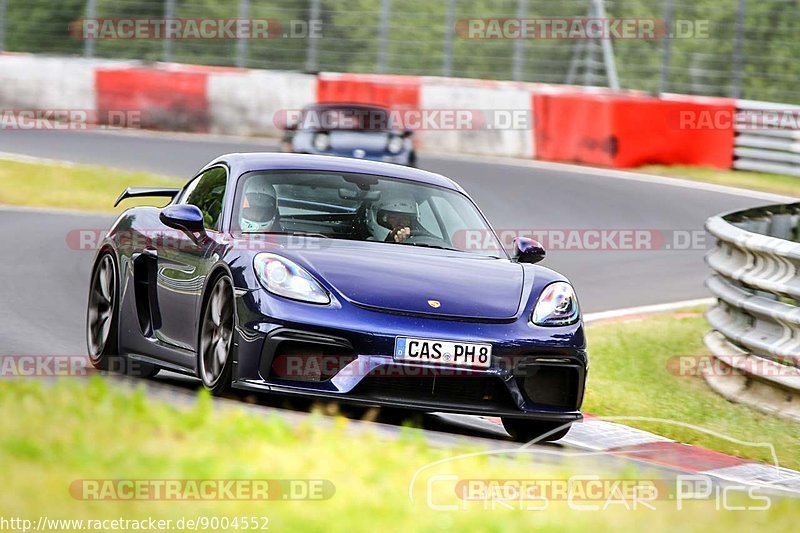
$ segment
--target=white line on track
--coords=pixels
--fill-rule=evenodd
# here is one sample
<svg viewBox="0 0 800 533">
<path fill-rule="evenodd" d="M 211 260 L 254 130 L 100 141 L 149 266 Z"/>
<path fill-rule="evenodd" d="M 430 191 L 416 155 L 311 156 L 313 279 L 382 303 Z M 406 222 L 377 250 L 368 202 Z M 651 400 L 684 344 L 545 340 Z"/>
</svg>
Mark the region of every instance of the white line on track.
<svg viewBox="0 0 800 533">
<path fill-rule="evenodd" d="M 0 160 L 25 163 L 34 163 L 55 165 L 67 168 L 73 168 L 80 165 L 78 163 L 65 160 L 51 159 L 21 154 L 5 152 L 0 152 Z"/>
<path fill-rule="evenodd" d="M 713 298 L 702 298 L 666 303 L 625 308 L 584 314 L 584 322 L 593 322 L 619 318 L 629 316 L 634 316 L 666 312 L 695 307 L 712 305 L 716 300 Z"/>
<path fill-rule="evenodd" d="M 0 212 L 17 212 L 38 213 L 50 215 L 55 215 L 79 217 L 105 217 L 110 219 L 119 216 L 112 211 L 103 212 L 101 211 L 93 211 L 77 210 L 65 208 L 45 207 L 0 204 Z"/>
</svg>

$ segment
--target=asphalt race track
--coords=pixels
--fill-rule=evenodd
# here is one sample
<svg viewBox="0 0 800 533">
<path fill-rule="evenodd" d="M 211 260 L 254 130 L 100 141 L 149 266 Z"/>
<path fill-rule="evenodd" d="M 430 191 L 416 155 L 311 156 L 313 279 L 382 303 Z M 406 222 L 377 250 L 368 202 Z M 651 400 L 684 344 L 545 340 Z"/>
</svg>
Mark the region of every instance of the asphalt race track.
<svg viewBox="0 0 800 533">
<path fill-rule="evenodd" d="M 420 167 L 450 176 L 460 183 L 475 199 L 496 229 L 615 229 L 700 230 L 707 217 L 725 211 L 768 203 L 762 199 L 662 184 L 611 178 L 570 170 L 543 169 L 469 159 L 422 156 Z M 83 353 L 85 303 L 92 252 L 69 249 L 65 238 L 71 229 L 106 229 L 112 220 L 110 216 L 0 209 L 0 245 L 5 252 L 0 259 L 4 283 L 0 288 L 0 317 L 3 321 L 3 348 L 5 353 Z M 585 313 L 698 298 L 709 296 L 702 284 L 708 272 L 703 260 L 705 249 L 690 250 L 624 251 L 552 251 L 543 264 L 567 275 L 576 287 Z M 189 177 L 207 161 L 226 152 L 275 150 L 274 142 L 163 134 L 118 134 L 103 132 L 17 131 L 0 133 L 0 152 L 11 153 Z"/>
<path fill-rule="evenodd" d="M 517 164 L 480 161 L 476 158 L 439 157 L 426 154 L 420 158 L 420 167 L 450 176 L 467 189 L 497 229 L 615 229 L 700 230 L 707 217 L 720 212 L 768 203 L 765 199 L 707 189 L 608 177 L 593 171 L 570 168 L 539 168 Z M 0 270 L 0 309 L 2 354 L 85 354 L 84 329 L 88 279 L 93 252 L 70 249 L 65 238 L 72 229 L 106 229 L 114 218 L 109 216 L 19 208 L 0 208 Z M 706 297 L 703 281 L 707 275 L 703 249 L 690 250 L 630 251 L 552 251 L 543 264 L 568 275 L 577 289 L 585 313 Z M 181 135 L 93 132 L 17 131 L 0 133 L 0 152 L 87 163 L 189 177 L 210 159 L 227 152 L 275 150 L 275 142 Z M 158 380 L 184 388 L 197 386 L 173 375 Z"/>
</svg>

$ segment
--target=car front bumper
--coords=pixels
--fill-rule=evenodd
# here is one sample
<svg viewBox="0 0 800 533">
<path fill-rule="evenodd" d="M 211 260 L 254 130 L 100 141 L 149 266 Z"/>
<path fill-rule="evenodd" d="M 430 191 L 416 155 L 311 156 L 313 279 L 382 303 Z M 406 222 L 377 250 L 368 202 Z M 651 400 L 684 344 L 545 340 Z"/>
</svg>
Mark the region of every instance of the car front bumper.
<svg viewBox="0 0 800 533">
<path fill-rule="evenodd" d="M 258 290 L 237 296 L 237 326 L 234 388 L 302 396 L 372 406 L 386 406 L 430 412 L 442 412 L 566 422 L 580 420 L 587 368 L 582 324 L 558 328 L 540 328 L 523 321 L 497 323 L 467 322 L 384 313 L 347 304 L 346 308 L 331 309 L 294 302 L 279 302 L 279 309 L 268 305 Z M 392 356 L 396 336 L 459 340 L 467 342 L 487 342 L 493 345 L 492 364 L 487 370 L 436 364 L 397 362 Z M 275 318 L 290 315 L 291 321 Z"/>
</svg>

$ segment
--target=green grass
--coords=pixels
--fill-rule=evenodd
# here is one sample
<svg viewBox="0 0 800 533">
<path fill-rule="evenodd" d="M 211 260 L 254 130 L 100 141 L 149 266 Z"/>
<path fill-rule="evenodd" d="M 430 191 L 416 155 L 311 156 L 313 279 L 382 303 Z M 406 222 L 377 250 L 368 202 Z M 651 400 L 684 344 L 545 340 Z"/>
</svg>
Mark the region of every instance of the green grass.
<svg viewBox="0 0 800 533">
<path fill-rule="evenodd" d="M 63 208 L 92 211 L 119 212 L 134 205 L 164 205 L 164 198 L 127 200 L 115 209 L 113 203 L 125 188 L 131 186 L 151 186 L 174 187 L 182 186 L 186 181 L 142 172 L 132 172 L 87 165 L 62 165 L 54 163 L 36 163 L 12 161 L 0 161 L 0 204 Z"/>
<path fill-rule="evenodd" d="M 800 196 L 800 177 L 739 170 L 724 170 L 702 167 L 683 166 L 649 165 L 635 169 L 640 172 L 712 183 L 716 184 L 756 190 L 791 196 Z"/>
<path fill-rule="evenodd" d="M 383 440 L 369 433 L 349 431 L 351 422 L 340 418 L 333 424 L 323 424 L 314 416 L 296 425 L 277 418 L 263 418 L 237 410 L 215 411 L 207 395 L 201 394 L 195 407 L 182 409 L 150 400 L 142 391 L 128 391 L 103 378 L 84 380 L 64 378 L 48 385 L 29 381 L 6 381 L 0 389 L 0 410 L 3 414 L 0 438 L 0 464 L 4 487 L 0 494 L 0 516 L 37 520 L 40 515 L 64 519 L 172 519 L 206 517 L 267 516 L 272 531 L 399 531 L 464 530 L 497 531 L 541 529 L 545 531 L 624 531 L 646 522 L 649 530 L 704 530 L 715 528 L 745 531 L 769 525 L 774 530 L 790 530 L 800 517 L 800 508 L 793 502 L 776 500 L 767 512 L 717 511 L 713 501 L 690 502 L 684 510 L 676 511 L 676 502 L 668 499 L 653 501 L 656 511 L 640 506 L 638 510 L 628 510 L 619 503 L 604 511 L 584 512 L 571 511 L 565 502 L 551 502 L 547 510 L 483 509 L 477 502 L 460 511 L 435 511 L 426 504 L 426 488 L 433 475 L 454 475 L 461 479 L 563 479 L 569 474 L 595 474 L 605 477 L 636 477 L 634 470 L 608 475 L 595 467 L 579 469 L 566 463 L 550 467 L 507 458 L 479 456 L 448 462 L 425 471 L 414 485 L 415 501 L 408 499 L 409 484 L 415 471 L 433 461 L 448 458 L 470 449 L 450 450 L 429 447 L 410 429 L 398 440 Z M 68 487 L 78 479 L 289 479 L 327 479 L 336 487 L 334 496 L 324 501 L 88 501 L 71 497 Z M 457 504 L 452 484 L 436 482 L 432 491 L 437 504 Z"/>
<path fill-rule="evenodd" d="M 696 425 L 706 430 L 747 442 L 768 442 L 773 444 L 781 466 L 800 470 L 800 423 L 763 414 L 743 405 L 731 403 L 712 391 L 700 376 L 679 376 L 667 369 L 676 356 L 693 356 L 709 354 L 702 341 L 702 335 L 710 328 L 699 311 L 658 315 L 634 321 L 590 324 L 587 334 L 589 345 L 590 367 L 584 410 L 600 416 L 636 416 L 657 418 Z M 742 457 L 774 463 L 767 448 L 743 445 L 696 430 L 669 423 L 625 421 L 627 425 L 633 425 L 682 442 L 699 445 Z"/>
</svg>

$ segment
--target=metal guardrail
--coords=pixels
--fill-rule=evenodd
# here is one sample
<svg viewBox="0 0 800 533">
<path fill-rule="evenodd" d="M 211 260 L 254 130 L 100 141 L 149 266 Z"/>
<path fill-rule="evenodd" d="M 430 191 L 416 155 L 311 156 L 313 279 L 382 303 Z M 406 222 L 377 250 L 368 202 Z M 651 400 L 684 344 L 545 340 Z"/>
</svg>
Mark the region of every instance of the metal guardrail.
<svg viewBox="0 0 800 533">
<path fill-rule="evenodd" d="M 734 161 L 733 166 L 737 169 L 800 176 L 800 128 L 797 123 L 800 118 L 800 106 L 747 100 L 737 100 L 737 120 L 735 126 Z M 769 124 L 770 116 L 777 121 L 774 126 Z"/>
<path fill-rule="evenodd" d="M 752 209 L 710 218 L 706 223 L 706 230 L 717 239 L 716 247 L 705 258 L 714 273 L 705 283 L 708 288 L 718 300 L 707 312 L 706 317 L 713 330 L 705 336 L 705 344 L 711 351 L 715 364 L 706 370 L 704 377 L 711 387 L 730 400 L 750 405 L 763 411 L 800 420 L 800 203 Z"/>
</svg>

